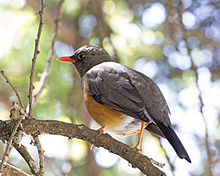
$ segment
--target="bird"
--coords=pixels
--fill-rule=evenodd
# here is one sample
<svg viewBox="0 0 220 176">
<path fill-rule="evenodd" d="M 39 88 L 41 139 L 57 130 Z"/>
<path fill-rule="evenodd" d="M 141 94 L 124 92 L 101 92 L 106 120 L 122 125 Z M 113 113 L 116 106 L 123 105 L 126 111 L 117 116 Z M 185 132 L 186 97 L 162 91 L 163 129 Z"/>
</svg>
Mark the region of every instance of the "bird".
<svg viewBox="0 0 220 176">
<path fill-rule="evenodd" d="M 174 130 L 169 117 L 170 115 L 170 111 L 166 101 L 161 91 L 154 81 L 142 73 L 114 61 L 107 51 L 100 47 L 91 45 L 85 45 L 76 50 L 72 56 L 66 56 L 57 58 L 57 60 L 70 63 L 74 65 L 81 79 L 83 97 L 88 111 L 92 117 L 101 127 L 99 130 L 101 135 L 105 130 L 120 135 L 133 135 L 139 133 L 138 141 L 135 149 L 140 152 L 141 150 L 141 142 L 143 131 L 145 129 L 156 135 L 167 139 L 179 157 L 191 163 L 191 160 L 186 150 Z"/>
</svg>

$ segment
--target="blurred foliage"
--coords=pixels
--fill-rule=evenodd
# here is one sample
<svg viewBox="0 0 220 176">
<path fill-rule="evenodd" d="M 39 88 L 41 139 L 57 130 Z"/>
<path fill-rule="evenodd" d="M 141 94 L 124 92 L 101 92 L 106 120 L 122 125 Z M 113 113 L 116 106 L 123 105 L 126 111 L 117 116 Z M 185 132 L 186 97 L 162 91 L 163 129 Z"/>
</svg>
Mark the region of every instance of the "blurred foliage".
<svg viewBox="0 0 220 176">
<path fill-rule="evenodd" d="M 56 56 L 72 55 L 73 51 L 83 44 L 94 44 L 104 47 L 113 57 L 116 61 L 140 71 L 149 76 L 157 82 L 165 95 L 172 113 L 171 119 L 178 132 L 180 133 L 184 143 L 192 158 L 193 164 L 189 165 L 179 160 L 167 144 L 162 140 L 162 146 L 166 149 L 167 159 L 158 139 L 145 134 L 143 149 L 147 154 L 155 159 L 166 163 L 165 172 L 169 175 L 193 175 L 197 176 L 208 175 L 209 164 L 207 160 L 207 149 L 205 145 L 205 132 L 204 123 L 199 108 L 198 91 L 196 85 L 197 76 L 199 77 L 198 83 L 204 103 L 203 111 L 206 121 L 210 138 L 210 148 L 212 155 L 212 175 L 220 175 L 220 160 L 218 156 L 220 151 L 219 136 L 220 106 L 219 100 L 220 94 L 220 0 L 195 1 L 187 0 L 178 1 L 174 0 L 170 1 L 118 0 L 66 0 L 63 7 L 63 23 L 59 27 L 58 40 L 55 45 Z M 5 0 L 0 2 L 0 69 L 3 69 L 19 90 L 26 106 L 28 102 L 28 84 L 38 24 L 37 9 L 35 5 L 38 0 L 29 0 L 25 1 L 15 0 Z M 34 106 L 34 117 L 40 119 L 54 119 L 76 123 L 84 123 L 95 128 L 99 128 L 94 122 L 90 122 L 90 117 L 86 111 L 82 100 L 80 82 L 79 78 L 71 65 L 60 63 L 54 60 L 50 71 L 47 85 Z M 85 142 L 76 142 L 72 141 L 69 150 L 69 157 L 61 158 L 47 155 L 46 164 L 48 175 L 97 175 L 101 176 L 122 175 L 142 175 L 139 171 L 128 167 L 121 158 L 109 164 L 112 156 L 99 154 L 98 150 L 91 151 Z M 34 82 L 35 88 L 39 84 L 40 76 L 44 69 L 49 52 L 53 33 L 53 22 L 51 17 L 55 16 L 59 0 L 46 0 L 46 10 L 42 35 L 40 42 L 40 53 L 37 61 Z M 7 116 L 5 112 L 9 110 L 12 101 L 16 101 L 16 96 L 0 76 L 0 118 L 4 120 Z M 119 138 L 133 147 L 137 140 L 137 136 Z M 10 161 L 26 171 L 28 170 L 26 165 L 16 163 L 14 158 Z M 103 163 L 98 162 L 97 156 L 103 158 Z M 171 169 L 168 161 L 175 166 Z M 77 152 L 83 154 L 74 157 Z M 58 151 L 64 149 L 54 148 Z"/>
</svg>

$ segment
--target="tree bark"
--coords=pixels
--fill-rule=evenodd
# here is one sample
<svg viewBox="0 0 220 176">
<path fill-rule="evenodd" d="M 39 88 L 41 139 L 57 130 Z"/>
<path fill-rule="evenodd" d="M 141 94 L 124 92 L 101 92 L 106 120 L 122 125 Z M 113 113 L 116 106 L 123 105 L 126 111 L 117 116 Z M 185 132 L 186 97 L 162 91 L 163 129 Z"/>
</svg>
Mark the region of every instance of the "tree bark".
<svg viewBox="0 0 220 176">
<path fill-rule="evenodd" d="M 90 129 L 84 125 L 80 125 L 65 123 L 60 121 L 46 120 L 24 119 L 21 124 L 23 130 L 27 133 L 25 134 L 30 134 L 34 136 L 37 136 L 41 134 L 49 134 L 66 136 L 70 139 L 75 138 L 81 139 L 95 145 L 95 146 L 104 148 L 115 154 L 119 155 L 130 163 L 132 167 L 140 169 L 142 173 L 152 176 L 165 176 L 165 173 L 153 165 L 148 157 L 141 154 L 127 145 L 120 142 L 112 138 L 110 135 L 106 134 L 99 135 L 98 131 Z M 7 121 L 0 121 L 0 139 L 7 139 L 10 133 L 13 128 L 14 123 L 11 119 Z"/>
</svg>

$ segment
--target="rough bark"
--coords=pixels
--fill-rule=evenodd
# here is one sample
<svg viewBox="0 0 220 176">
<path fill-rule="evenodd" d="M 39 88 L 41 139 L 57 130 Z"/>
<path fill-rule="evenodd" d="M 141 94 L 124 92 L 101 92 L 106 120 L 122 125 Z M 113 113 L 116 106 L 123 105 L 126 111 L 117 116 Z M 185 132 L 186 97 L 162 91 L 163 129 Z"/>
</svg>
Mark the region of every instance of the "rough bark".
<svg viewBox="0 0 220 176">
<path fill-rule="evenodd" d="M 99 135 L 98 131 L 90 129 L 84 125 L 79 125 L 61 122 L 62 121 L 46 120 L 24 119 L 22 122 L 22 127 L 25 132 L 34 136 L 37 136 L 41 134 L 47 134 L 60 135 L 70 138 L 68 139 L 76 138 L 81 139 L 90 143 L 98 147 L 103 147 L 111 152 L 120 156 L 129 162 L 133 166 L 131 167 L 139 168 L 144 174 L 152 176 L 165 176 L 165 173 L 153 165 L 148 157 L 141 154 L 127 145 L 120 142 L 112 138 L 110 135 L 106 134 Z M 6 138 L 10 135 L 9 133 L 14 125 L 13 121 L 9 120 L 10 121 L 0 121 L 0 139 Z"/>
<path fill-rule="evenodd" d="M 3 169 L 3 172 L 2 176 L 29 176 L 29 175 L 25 173 L 21 170 L 11 165 L 7 164 L 6 165 Z"/>
</svg>

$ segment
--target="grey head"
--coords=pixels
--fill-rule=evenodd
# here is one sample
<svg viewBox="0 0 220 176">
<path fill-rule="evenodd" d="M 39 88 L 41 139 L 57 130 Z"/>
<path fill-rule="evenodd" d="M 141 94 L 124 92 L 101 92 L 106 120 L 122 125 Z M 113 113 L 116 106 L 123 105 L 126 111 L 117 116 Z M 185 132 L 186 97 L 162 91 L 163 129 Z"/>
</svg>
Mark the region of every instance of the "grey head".
<svg viewBox="0 0 220 176">
<path fill-rule="evenodd" d="M 103 48 L 91 45 L 87 45 L 83 46 L 77 50 L 76 50 L 72 56 L 62 57 L 61 57 L 56 60 L 60 60 L 66 62 L 70 62 L 74 64 L 77 70 L 81 77 L 90 69 L 95 66 L 101 63 L 105 62 L 112 61 L 111 57 Z"/>
</svg>

